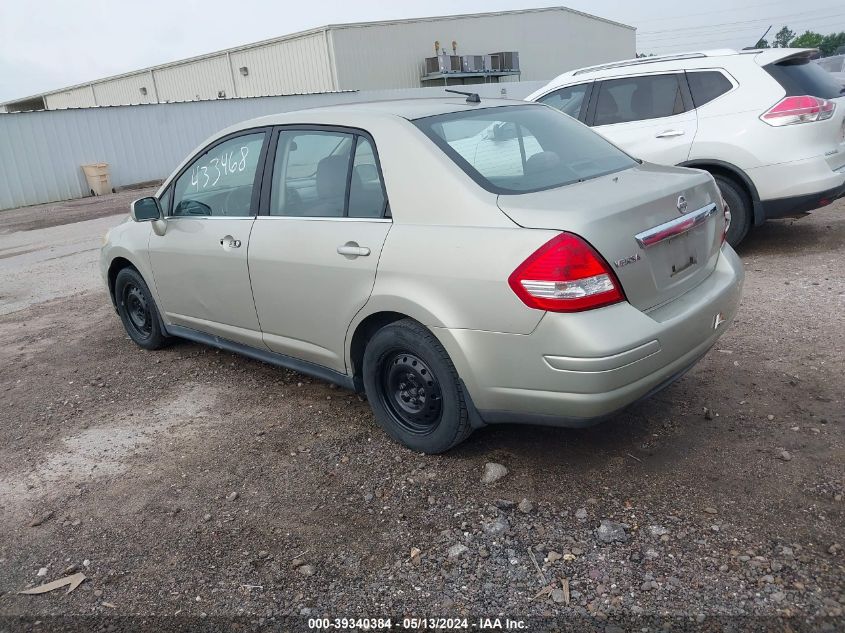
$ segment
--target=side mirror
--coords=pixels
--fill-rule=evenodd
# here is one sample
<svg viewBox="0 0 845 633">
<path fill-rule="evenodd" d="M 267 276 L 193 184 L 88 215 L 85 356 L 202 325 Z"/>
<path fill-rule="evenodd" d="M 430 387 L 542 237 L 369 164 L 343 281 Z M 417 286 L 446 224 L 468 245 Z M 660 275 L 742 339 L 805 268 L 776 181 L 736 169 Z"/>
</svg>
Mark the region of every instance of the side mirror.
<svg viewBox="0 0 845 633">
<path fill-rule="evenodd" d="M 137 222 L 153 221 L 161 219 L 162 215 L 158 200 L 154 197 L 146 197 L 137 200 L 131 203 L 130 208 L 132 219 Z"/>
</svg>

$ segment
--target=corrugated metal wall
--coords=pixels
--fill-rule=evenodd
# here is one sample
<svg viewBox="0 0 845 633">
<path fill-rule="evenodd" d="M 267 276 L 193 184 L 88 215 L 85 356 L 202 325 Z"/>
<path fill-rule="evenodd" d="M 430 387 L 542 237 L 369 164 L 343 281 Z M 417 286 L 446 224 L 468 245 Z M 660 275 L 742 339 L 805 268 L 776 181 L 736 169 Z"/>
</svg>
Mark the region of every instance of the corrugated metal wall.
<svg viewBox="0 0 845 633">
<path fill-rule="evenodd" d="M 157 102 L 154 80 L 150 72 L 146 72 L 114 79 L 93 85 L 97 103 L 101 105 L 127 105 L 153 103 Z M 144 95 L 142 89 L 147 93 Z"/>
<path fill-rule="evenodd" d="M 235 94 L 229 62 L 226 55 L 222 55 L 189 63 L 156 70 L 155 75 L 160 101 L 185 101 L 209 99 L 217 99 L 220 91 L 224 92 L 227 97 L 231 97 Z"/>
<path fill-rule="evenodd" d="M 112 185 L 116 187 L 165 178 L 186 155 L 205 139 L 228 125 L 259 116 L 304 108 L 348 102 L 396 98 L 427 97 L 444 94 L 440 88 L 409 89 L 241 99 L 230 99 L 182 103 L 142 105 L 3 114 L 0 118 L 0 209 L 78 198 L 90 194 L 80 165 L 106 161 L 110 166 Z M 521 98 L 540 87 L 543 81 L 507 85 L 508 97 Z M 502 86 L 490 85 L 473 87 L 484 96 L 499 96 Z"/>
<path fill-rule="evenodd" d="M 154 103 L 217 99 L 222 92 L 226 98 L 346 90 L 364 90 L 419 87 L 424 58 L 434 55 L 434 40 L 439 40 L 444 50 L 451 51 L 451 41 L 457 40 L 459 54 L 481 54 L 507 50 L 519 51 L 523 80 L 549 79 L 572 68 L 635 56 L 635 29 L 562 8 L 550 8 L 379 23 L 334 26 L 237 48 L 95 82 L 44 96 L 47 109 Z M 245 76 L 239 71 L 242 67 L 249 69 Z"/>
<path fill-rule="evenodd" d="M 76 108 L 93 107 L 97 105 L 96 103 L 92 86 L 87 85 L 58 93 L 49 94 L 45 96 L 45 104 L 48 110 L 67 108 Z"/>
<path fill-rule="evenodd" d="M 338 78 L 338 89 L 377 89 L 386 85 L 401 87 L 419 86 L 424 57 L 434 56 L 434 41 L 439 41 L 442 48 L 451 53 L 451 42 L 456 40 L 458 54 L 482 54 L 511 50 L 519 52 L 523 80 L 547 80 L 570 69 L 635 57 L 635 33 L 633 29 L 564 9 L 553 8 L 543 10 L 424 20 L 416 22 L 337 27 L 329 32 Z"/>
<path fill-rule="evenodd" d="M 331 91 L 336 89 L 333 79 L 328 53 L 326 34 L 322 32 L 316 34 L 230 53 L 232 68 L 238 97 L 249 97 L 273 94 L 284 94 Z M 246 66 L 248 74 L 244 77 L 239 70 Z"/>
</svg>

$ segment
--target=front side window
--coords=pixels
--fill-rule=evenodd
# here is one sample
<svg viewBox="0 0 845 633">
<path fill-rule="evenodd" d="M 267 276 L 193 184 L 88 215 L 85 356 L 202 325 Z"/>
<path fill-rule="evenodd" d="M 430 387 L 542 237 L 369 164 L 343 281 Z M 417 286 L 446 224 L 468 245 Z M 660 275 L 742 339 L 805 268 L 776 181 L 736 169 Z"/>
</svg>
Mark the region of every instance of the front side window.
<svg viewBox="0 0 845 633">
<path fill-rule="evenodd" d="M 257 169 L 266 133 L 261 132 L 230 139 L 214 146 L 200 155 L 182 174 L 175 182 L 172 216 L 208 216 L 247 217 L 253 214 L 252 202 Z"/>
<path fill-rule="evenodd" d="M 580 84 L 573 86 L 565 87 L 539 98 L 538 102 L 551 106 L 572 117 L 577 119 L 581 113 L 589 84 Z"/>
<path fill-rule="evenodd" d="M 303 217 L 363 217 L 378 218 L 383 217 L 386 201 L 373 146 L 367 138 L 351 133 L 314 130 L 291 130 L 280 132 L 276 150 L 269 211 L 269 215 Z"/>
<path fill-rule="evenodd" d="M 418 119 L 413 122 L 469 175 L 484 188 L 495 193 L 522 193 L 562 186 L 629 168 L 635 164 L 634 160 L 600 136 L 580 123 L 550 108 L 531 105 L 495 107 L 452 113 Z"/>
<path fill-rule="evenodd" d="M 164 215 L 168 215 L 170 211 L 170 204 L 172 197 L 173 187 L 168 187 L 166 191 L 160 196 L 159 201 L 159 205 L 161 210 Z"/>
<path fill-rule="evenodd" d="M 608 80 L 601 82 L 593 125 L 598 126 L 666 117 L 684 112 L 684 105 L 679 81 L 676 74 L 667 74 Z"/>
</svg>

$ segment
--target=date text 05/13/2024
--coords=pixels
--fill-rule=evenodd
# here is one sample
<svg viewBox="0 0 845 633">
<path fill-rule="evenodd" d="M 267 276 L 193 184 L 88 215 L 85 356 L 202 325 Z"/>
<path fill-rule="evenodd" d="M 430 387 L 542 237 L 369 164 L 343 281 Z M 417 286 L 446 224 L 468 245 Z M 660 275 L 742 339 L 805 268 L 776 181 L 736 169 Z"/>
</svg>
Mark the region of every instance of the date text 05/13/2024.
<svg viewBox="0 0 845 633">
<path fill-rule="evenodd" d="M 429 630 L 433 629 L 448 630 L 526 630 L 526 624 L 523 620 L 506 618 L 493 618 L 481 617 L 473 620 L 466 618 L 405 617 L 400 619 L 384 618 L 308 618 L 308 629 L 345 630 Z"/>
</svg>

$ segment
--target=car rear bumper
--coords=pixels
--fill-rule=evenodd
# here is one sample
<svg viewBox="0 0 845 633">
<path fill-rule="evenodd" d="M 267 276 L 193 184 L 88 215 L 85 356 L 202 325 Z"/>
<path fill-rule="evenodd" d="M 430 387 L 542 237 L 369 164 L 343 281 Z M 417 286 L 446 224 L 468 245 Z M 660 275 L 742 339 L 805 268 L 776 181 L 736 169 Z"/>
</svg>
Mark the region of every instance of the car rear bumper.
<svg viewBox="0 0 845 633">
<path fill-rule="evenodd" d="M 765 219 L 773 219 L 798 216 L 830 204 L 845 194 L 845 184 L 820 192 L 771 200 L 760 201 L 762 212 Z"/>
<path fill-rule="evenodd" d="M 845 194 L 845 156 L 842 157 L 843 164 L 833 169 L 828 161 L 822 156 L 811 159 L 787 162 L 748 170 L 747 173 L 754 183 L 759 195 L 763 219 L 773 219 L 798 215 L 826 205 Z"/>
<path fill-rule="evenodd" d="M 645 313 L 626 303 L 575 314 L 547 313 L 533 332 L 527 335 L 439 328 L 432 329 L 449 352 L 481 420 L 487 423 L 520 422 L 566 426 L 586 426 L 611 416 L 616 412 L 670 384 L 697 362 L 718 339 L 733 320 L 740 301 L 743 276 L 742 263 L 730 247 L 725 246 L 714 271 L 704 282 L 671 302 Z M 724 321 L 714 328 L 717 313 Z"/>
</svg>

